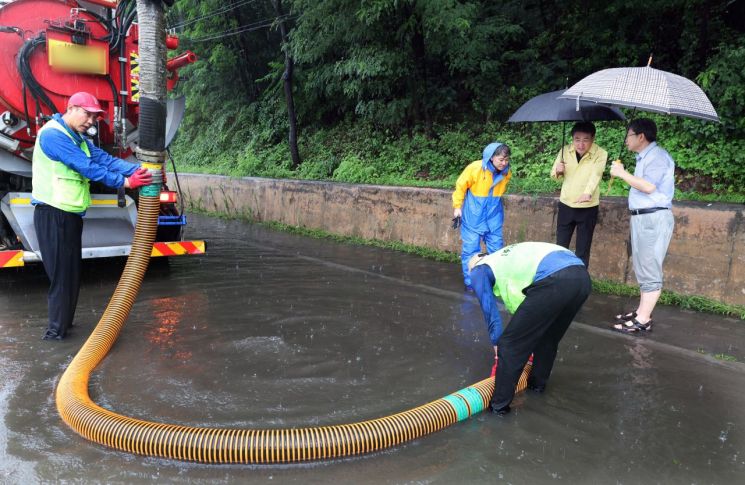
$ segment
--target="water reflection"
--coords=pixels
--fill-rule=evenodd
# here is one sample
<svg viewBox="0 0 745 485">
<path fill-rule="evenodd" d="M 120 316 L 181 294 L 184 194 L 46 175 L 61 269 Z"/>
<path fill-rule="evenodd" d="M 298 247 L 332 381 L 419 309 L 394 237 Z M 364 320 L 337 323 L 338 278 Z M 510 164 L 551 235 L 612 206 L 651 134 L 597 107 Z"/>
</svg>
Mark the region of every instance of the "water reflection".
<svg viewBox="0 0 745 485">
<path fill-rule="evenodd" d="M 169 297 L 155 298 L 149 301 L 150 311 L 153 318 L 153 323 L 145 335 L 152 346 L 158 348 L 164 358 L 173 359 L 184 364 L 192 358 L 192 350 L 184 347 L 182 335 L 178 330 L 187 321 L 186 314 L 187 310 L 195 321 L 204 321 L 206 316 L 203 308 L 207 307 L 205 296 L 198 292 L 192 292 L 178 297 Z"/>
</svg>

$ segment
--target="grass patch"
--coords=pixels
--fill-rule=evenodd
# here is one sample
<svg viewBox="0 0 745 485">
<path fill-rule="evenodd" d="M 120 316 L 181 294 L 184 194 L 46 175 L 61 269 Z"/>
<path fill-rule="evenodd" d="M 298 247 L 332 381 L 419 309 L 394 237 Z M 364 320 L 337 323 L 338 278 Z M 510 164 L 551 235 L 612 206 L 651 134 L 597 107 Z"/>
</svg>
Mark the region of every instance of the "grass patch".
<svg viewBox="0 0 745 485">
<path fill-rule="evenodd" d="M 345 236 L 333 234 L 322 230 L 305 228 L 272 221 L 263 222 L 251 221 L 257 224 L 277 230 L 312 238 L 329 240 L 340 243 L 389 249 L 419 256 L 424 258 L 441 262 L 456 263 L 460 262 L 459 256 L 455 253 L 416 246 L 396 241 L 385 241 L 374 239 L 369 239 L 353 236 Z"/>
<path fill-rule="evenodd" d="M 718 360 L 732 362 L 739 362 L 738 358 L 734 356 L 728 354 L 722 353 L 714 354 L 710 354 L 705 350 L 699 347 L 696 352 L 702 355 L 708 355 Z"/>
<path fill-rule="evenodd" d="M 249 214 L 230 215 L 220 212 L 207 211 L 194 207 L 188 209 L 194 213 L 225 219 L 235 219 L 248 221 L 254 224 L 280 231 L 317 239 L 324 239 L 345 244 L 374 247 L 393 250 L 419 256 L 424 258 L 441 262 L 454 263 L 460 263 L 460 255 L 455 253 L 417 246 L 395 241 L 386 241 L 374 239 L 369 239 L 353 236 L 344 236 L 317 229 L 306 228 L 273 221 L 259 221 Z"/>
<path fill-rule="evenodd" d="M 663 304 L 678 307 L 695 311 L 729 316 L 745 320 L 745 307 L 737 305 L 730 305 L 722 303 L 706 297 L 694 295 L 684 295 L 664 289 L 658 301 Z M 599 293 L 628 297 L 637 297 L 639 293 L 638 287 L 610 281 L 606 280 L 599 280 L 593 279 L 593 290 Z"/>
<path fill-rule="evenodd" d="M 737 358 L 731 355 L 722 353 L 718 353 L 720 354 L 714 354 L 714 358 L 718 359 L 719 360 L 731 362 L 737 362 L 738 360 Z"/>
</svg>

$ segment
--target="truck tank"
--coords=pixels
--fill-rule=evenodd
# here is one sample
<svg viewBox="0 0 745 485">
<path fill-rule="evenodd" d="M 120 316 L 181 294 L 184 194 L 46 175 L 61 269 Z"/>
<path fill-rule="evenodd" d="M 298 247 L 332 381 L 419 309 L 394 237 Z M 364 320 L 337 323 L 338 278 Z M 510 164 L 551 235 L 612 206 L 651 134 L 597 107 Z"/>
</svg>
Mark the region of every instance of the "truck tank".
<svg viewBox="0 0 745 485">
<path fill-rule="evenodd" d="M 17 0 L 0 4 L 0 251 L 23 251 L 15 256 L 16 265 L 41 260 L 33 224 L 33 208 L 31 196 L 31 159 L 37 132 L 55 112 L 64 112 L 70 96 L 79 91 L 86 91 L 96 96 L 105 112 L 97 124 L 86 134 L 93 143 L 115 156 L 135 162 L 133 151 L 138 143 L 139 83 L 138 27 L 134 0 L 65 1 L 61 0 Z M 83 258 L 92 258 L 128 255 L 137 213 L 136 193 L 117 192 L 92 183 L 91 188 L 93 203 L 84 217 Z M 177 194 L 164 185 L 158 231 L 158 241 L 180 242 L 185 219 Z M 166 132 L 166 144 L 174 138 L 185 109 L 185 98 L 169 99 Z M 178 80 L 178 68 L 196 61 L 196 56 L 188 51 L 168 61 L 168 89 L 172 90 Z M 170 50 L 178 49 L 178 37 L 168 36 L 166 44 Z M 0 254 L 0 267 L 8 256 Z"/>
</svg>

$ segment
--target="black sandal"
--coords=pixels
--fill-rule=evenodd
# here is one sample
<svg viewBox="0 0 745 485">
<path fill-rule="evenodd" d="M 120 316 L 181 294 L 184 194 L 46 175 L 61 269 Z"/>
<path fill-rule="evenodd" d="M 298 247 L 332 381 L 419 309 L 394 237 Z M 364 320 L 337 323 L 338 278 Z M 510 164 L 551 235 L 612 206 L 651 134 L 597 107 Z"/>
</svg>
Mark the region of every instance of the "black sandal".
<svg viewBox="0 0 745 485">
<path fill-rule="evenodd" d="M 635 334 L 641 332 L 651 332 L 652 328 L 652 319 L 645 323 L 640 322 L 635 318 L 627 321 L 617 323 L 612 326 L 612 329 L 621 333 L 630 334 Z"/>
<path fill-rule="evenodd" d="M 625 322 L 633 320 L 637 317 L 637 313 L 636 311 L 632 311 L 630 312 L 623 313 L 615 316 L 617 322 Z"/>
</svg>

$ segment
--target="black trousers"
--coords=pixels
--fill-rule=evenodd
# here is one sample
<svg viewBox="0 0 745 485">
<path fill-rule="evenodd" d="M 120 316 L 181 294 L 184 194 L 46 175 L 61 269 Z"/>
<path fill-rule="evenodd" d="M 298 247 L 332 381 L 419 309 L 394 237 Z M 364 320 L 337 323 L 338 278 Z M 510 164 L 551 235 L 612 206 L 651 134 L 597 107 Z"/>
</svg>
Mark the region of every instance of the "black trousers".
<svg viewBox="0 0 745 485">
<path fill-rule="evenodd" d="M 591 292 L 591 281 L 585 266 L 575 265 L 563 269 L 531 285 L 524 290 L 526 297 L 516 311 L 498 343 L 498 364 L 495 380 L 495 389 L 491 402 L 494 409 L 500 409 L 509 405 L 513 398 L 520 375 L 531 353 L 534 357 L 530 381 L 530 385 L 545 386 L 552 370 L 559 343 L 572 321 Z"/>
<path fill-rule="evenodd" d="M 72 326 L 80 288 L 83 219 L 80 215 L 63 211 L 48 205 L 36 205 L 34 212 L 34 224 L 45 271 L 50 281 L 48 296 L 48 326 L 45 337 L 50 338 L 64 338 L 68 328 Z"/>
<path fill-rule="evenodd" d="M 585 266 L 589 268 L 590 253 L 593 235 L 598 218 L 599 206 L 584 208 L 573 208 L 559 202 L 559 208 L 557 217 L 556 244 L 568 248 L 572 238 L 572 235 L 576 227 L 576 256 L 584 262 Z"/>
</svg>

